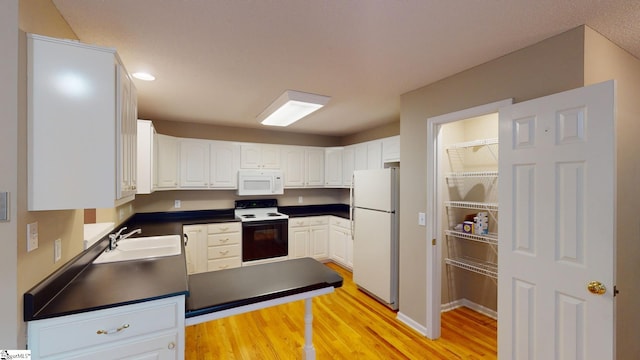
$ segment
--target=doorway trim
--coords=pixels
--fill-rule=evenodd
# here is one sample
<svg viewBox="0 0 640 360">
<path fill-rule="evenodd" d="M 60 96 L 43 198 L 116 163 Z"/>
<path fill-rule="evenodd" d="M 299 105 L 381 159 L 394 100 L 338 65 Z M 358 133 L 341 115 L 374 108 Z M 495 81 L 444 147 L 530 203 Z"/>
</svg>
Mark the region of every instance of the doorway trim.
<svg viewBox="0 0 640 360">
<path fill-rule="evenodd" d="M 513 99 L 511 98 L 429 118 L 427 122 L 427 195 L 426 238 L 427 244 L 426 265 L 426 287 L 427 291 L 426 330 L 426 336 L 430 339 L 436 339 L 440 337 L 441 331 L 441 311 L 442 261 L 441 257 L 443 244 L 441 224 L 441 216 L 442 202 L 441 195 L 442 187 L 439 168 L 438 155 L 442 153 L 442 144 L 438 141 L 440 125 L 448 123 L 498 112 L 501 107 L 513 104 Z"/>
</svg>

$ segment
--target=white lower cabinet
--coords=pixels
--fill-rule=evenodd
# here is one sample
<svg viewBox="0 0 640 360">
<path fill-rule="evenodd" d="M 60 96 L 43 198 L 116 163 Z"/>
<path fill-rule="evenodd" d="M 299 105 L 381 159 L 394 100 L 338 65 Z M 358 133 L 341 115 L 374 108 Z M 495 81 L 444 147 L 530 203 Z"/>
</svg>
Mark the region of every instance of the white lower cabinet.
<svg viewBox="0 0 640 360">
<path fill-rule="evenodd" d="M 289 248 L 289 259 L 305 257 L 312 257 L 319 260 L 324 260 L 329 258 L 329 223 L 328 216 L 313 216 L 311 217 L 289 218 L 289 232 L 288 236 Z"/>
<path fill-rule="evenodd" d="M 188 274 L 220 270 L 242 266 L 241 241 L 241 222 L 228 222 L 226 223 L 217 223 L 197 225 L 187 225 L 183 226 L 183 232 L 186 236 L 188 240 L 185 250 Z"/>
<path fill-rule="evenodd" d="M 173 297 L 66 316 L 28 322 L 28 346 L 34 359 L 119 359 L 183 359 L 185 347 L 184 337 L 185 297 L 181 295 Z"/>
<path fill-rule="evenodd" d="M 353 242 L 351 234 L 350 221 L 351 220 L 333 216 L 330 219 L 330 259 L 350 269 L 353 267 Z"/>
</svg>

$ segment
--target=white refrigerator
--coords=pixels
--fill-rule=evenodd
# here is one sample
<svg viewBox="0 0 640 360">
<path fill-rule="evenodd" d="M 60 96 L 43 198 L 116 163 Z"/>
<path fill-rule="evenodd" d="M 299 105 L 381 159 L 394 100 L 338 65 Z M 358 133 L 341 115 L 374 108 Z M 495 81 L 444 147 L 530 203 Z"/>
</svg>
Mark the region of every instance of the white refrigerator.
<svg viewBox="0 0 640 360">
<path fill-rule="evenodd" d="M 358 287 L 394 310 L 398 310 L 398 235 L 399 219 L 398 215 L 399 189 L 399 168 L 387 168 L 383 169 L 363 170 L 354 170 L 352 196 L 353 246 L 353 279 Z"/>
</svg>

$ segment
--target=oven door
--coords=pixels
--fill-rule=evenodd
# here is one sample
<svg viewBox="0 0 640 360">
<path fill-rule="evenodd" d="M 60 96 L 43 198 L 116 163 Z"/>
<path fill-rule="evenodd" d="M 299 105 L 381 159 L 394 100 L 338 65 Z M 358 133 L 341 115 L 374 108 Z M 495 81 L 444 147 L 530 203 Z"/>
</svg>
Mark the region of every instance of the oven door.
<svg viewBox="0 0 640 360">
<path fill-rule="evenodd" d="M 242 256 L 243 262 L 286 256 L 288 255 L 288 219 L 281 219 L 279 220 L 251 221 L 242 223 Z"/>
</svg>

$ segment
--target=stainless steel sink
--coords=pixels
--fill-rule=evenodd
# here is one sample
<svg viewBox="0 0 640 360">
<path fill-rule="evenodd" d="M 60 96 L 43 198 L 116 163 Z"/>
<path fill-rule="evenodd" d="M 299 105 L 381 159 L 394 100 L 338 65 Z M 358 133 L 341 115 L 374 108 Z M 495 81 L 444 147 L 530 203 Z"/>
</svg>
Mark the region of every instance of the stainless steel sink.
<svg viewBox="0 0 640 360">
<path fill-rule="evenodd" d="M 177 255 L 181 254 L 181 239 L 180 235 L 166 235 L 164 236 L 157 236 L 130 238 L 124 239 L 118 242 L 117 247 L 113 250 L 103 252 L 94 262 L 95 264 L 153 258 Z"/>
</svg>

